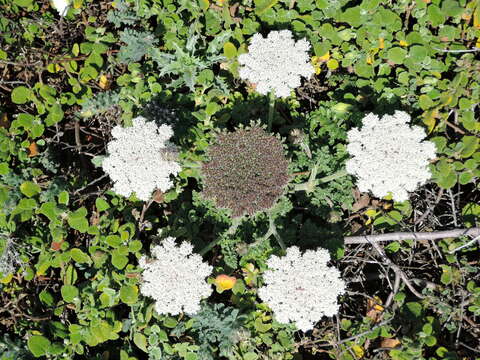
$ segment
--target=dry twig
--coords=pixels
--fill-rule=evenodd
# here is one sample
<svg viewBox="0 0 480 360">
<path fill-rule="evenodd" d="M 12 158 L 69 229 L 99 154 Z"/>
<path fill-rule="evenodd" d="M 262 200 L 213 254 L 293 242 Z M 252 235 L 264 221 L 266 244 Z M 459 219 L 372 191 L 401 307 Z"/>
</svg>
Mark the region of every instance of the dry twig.
<svg viewBox="0 0 480 360">
<path fill-rule="evenodd" d="M 344 238 L 344 244 L 358 244 L 373 243 L 385 241 L 399 241 L 411 239 L 420 240 L 434 240 L 448 238 L 456 238 L 462 236 L 480 236 L 480 227 L 471 228 L 457 229 L 433 232 L 399 232 L 375 235 L 353 236 Z"/>
</svg>

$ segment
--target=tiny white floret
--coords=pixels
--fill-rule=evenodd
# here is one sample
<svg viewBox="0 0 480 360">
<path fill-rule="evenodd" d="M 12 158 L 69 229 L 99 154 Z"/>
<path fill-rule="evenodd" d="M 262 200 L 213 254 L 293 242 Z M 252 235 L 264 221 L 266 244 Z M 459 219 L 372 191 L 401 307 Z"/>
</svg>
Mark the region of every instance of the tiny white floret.
<svg viewBox="0 0 480 360">
<path fill-rule="evenodd" d="M 352 158 L 347 161 L 346 166 L 347 172 L 357 177 L 357 186 L 361 192 L 370 192 L 375 196 L 381 198 L 391 193 L 394 200 L 399 202 L 408 200 L 410 192 L 414 191 L 421 185 L 425 184 L 432 176 L 428 166 L 431 159 L 435 158 L 436 154 L 435 144 L 424 139 L 426 135 L 423 128 L 409 125 L 411 118 L 406 112 L 397 111 L 392 115 L 385 115 L 381 118 L 371 113 L 365 116 L 363 120 L 363 125 L 361 129 L 354 128 L 348 132 L 348 144 L 347 149 Z"/>
<path fill-rule="evenodd" d="M 272 91 L 275 93 L 276 97 L 289 97 L 291 90 L 301 86 L 301 76 L 308 79 L 314 73 L 314 69 L 310 62 L 310 58 L 308 52 L 310 48 L 308 40 L 302 39 L 296 42 L 293 38 L 291 31 L 287 30 L 272 31 L 268 34 L 267 38 L 263 38 L 261 34 L 257 33 L 252 38 L 246 54 L 241 54 L 238 58 L 240 65 L 239 74 L 241 78 L 247 80 L 256 85 L 256 91 L 261 94 L 265 95 Z"/>
<path fill-rule="evenodd" d="M 187 242 L 183 242 L 180 246 L 176 246 L 175 242 L 175 238 L 167 237 L 160 246 L 155 246 L 152 250 L 153 259 L 141 258 L 139 264 L 143 270 L 142 277 L 143 281 L 140 287 L 142 295 L 152 297 L 155 301 L 155 309 L 158 314 L 164 314 L 177 315 L 183 312 L 189 315 L 197 313 L 200 309 L 200 301 L 204 298 L 208 297 L 212 293 L 212 289 L 211 285 L 207 283 L 206 278 L 212 273 L 213 267 L 203 262 L 200 255 L 192 253 L 193 248 L 191 244 Z"/>
<path fill-rule="evenodd" d="M 339 270 L 326 264 L 330 259 L 329 253 L 326 249 L 308 250 L 302 255 L 298 247 L 294 246 L 287 249 L 286 255 L 282 257 L 271 256 L 267 263 L 269 269 L 264 273 L 263 277 L 265 284 L 258 292 L 259 297 L 271 308 L 277 321 L 284 323 L 293 322 L 301 331 L 307 331 L 314 328 L 315 324 L 325 316 L 330 317 L 337 313 L 339 306 L 336 298 L 345 292 L 345 282 L 341 279 Z"/>
<path fill-rule="evenodd" d="M 66 15 L 69 7 L 70 5 L 70 0 L 51 0 L 52 4 L 52 6 L 56 9 L 60 16 L 62 16 L 62 17 Z"/>
<path fill-rule="evenodd" d="M 159 127 L 153 122 L 146 121 L 144 117 L 138 117 L 132 120 L 134 126 L 130 127 L 115 126 L 112 130 L 113 140 L 109 142 L 107 148 L 108 156 L 102 161 L 102 167 L 114 182 L 113 191 L 128 198 L 133 192 L 141 200 L 148 201 L 154 190 L 158 189 L 165 192 L 173 186 L 170 176 L 176 176 L 181 170 L 180 165 L 172 158 L 176 157 L 176 147 L 168 141 L 173 134 L 172 127 L 164 124 Z"/>
</svg>

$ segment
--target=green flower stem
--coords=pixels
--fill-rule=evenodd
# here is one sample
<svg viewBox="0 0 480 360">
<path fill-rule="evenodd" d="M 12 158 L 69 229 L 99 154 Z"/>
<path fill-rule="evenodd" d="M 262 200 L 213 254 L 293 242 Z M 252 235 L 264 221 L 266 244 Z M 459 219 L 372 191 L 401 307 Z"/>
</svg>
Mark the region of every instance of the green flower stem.
<svg viewBox="0 0 480 360">
<path fill-rule="evenodd" d="M 267 240 L 273 235 L 279 244 L 281 248 L 285 251 L 286 249 L 285 243 L 283 241 L 277 231 L 275 225 L 274 220 L 271 215 L 272 214 L 268 214 L 269 220 L 269 227 L 266 234 L 264 236 L 253 243 L 249 245 L 249 247 L 253 247 L 261 243 L 262 242 Z"/>
<path fill-rule="evenodd" d="M 271 132 L 273 119 L 275 105 L 275 101 L 276 99 L 274 91 L 270 91 L 269 96 L 269 102 L 268 121 L 268 131 Z"/>
<path fill-rule="evenodd" d="M 322 183 L 326 183 L 337 179 L 347 175 L 346 169 L 340 170 L 333 174 L 319 179 L 315 179 L 318 172 L 318 164 L 315 164 L 310 174 L 309 180 L 306 183 L 296 184 L 294 190 L 297 191 L 305 191 L 309 193 L 314 191 L 316 185 Z"/>
<path fill-rule="evenodd" d="M 186 162 L 182 164 L 182 167 L 185 168 L 192 168 L 194 169 L 203 167 L 202 166 L 202 162 L 200 161 L 189 161 L 191 162 Z"/>
<path fill-rule="evenodd" d="M 319 183 L 325 183 L 335 180 L 344 176 L 348 175 L 347 171 L 344 169 L 342 170 L 340 170 L 331 175 L 327 176 L 324 177 L 318 180 Z"/>
<path fill-rule="evenodd" d="M 243 217 L 237 217 L 232 219 L 232 223 L 228 230 L 222 235 L 230 235 L 234 234 L 236 230 L 242 221 Z M 223 236 L 218 236 L 215 240 L 211 242 L 200 251 L 199 252 L 200 255 L 203 256 L 207 253 L 220 242 L 223 238 Z"/>
</svg>

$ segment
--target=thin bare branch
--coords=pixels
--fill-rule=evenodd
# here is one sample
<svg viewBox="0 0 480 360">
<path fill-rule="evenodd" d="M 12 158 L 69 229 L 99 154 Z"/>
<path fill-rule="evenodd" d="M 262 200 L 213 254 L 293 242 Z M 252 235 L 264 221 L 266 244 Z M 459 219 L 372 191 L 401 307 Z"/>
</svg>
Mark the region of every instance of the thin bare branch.
<svg viewBox="0 0 480 360">
<path fill-rule="evenodd" d="M 344 238 L 344 244 L 363 244 L 372 242 L 393 241 L 399 241 L 411 239 L 420 240 L 434 240 L 446 238 L 456 238 L 462 236 L 474 236 L 472 237 L 480 236 L 480 228 L 476 227 L 475 228 L 446 230 L 447 231 L 427 232 L 398 232 L 385 234 L 375 235 L 353 236 Z"/>
</svg>

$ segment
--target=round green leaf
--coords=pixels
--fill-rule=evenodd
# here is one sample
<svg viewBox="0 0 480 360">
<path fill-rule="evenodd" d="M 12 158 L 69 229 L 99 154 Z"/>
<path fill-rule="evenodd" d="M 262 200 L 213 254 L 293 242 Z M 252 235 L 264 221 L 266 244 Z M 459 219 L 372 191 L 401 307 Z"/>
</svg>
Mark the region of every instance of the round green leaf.
<svg viewBox="0 0 480 360">
<path fill-rule="evenodd" d="M 72 228 L 81 232 L 86 232 L 88 229 L 88 224 L 89 226 L 87 219 L 86 220 L 87 210 L 83 207 L 74 212 L 70 214 L 69 214 L 67 222 Z"/>
<path fill-rule="evenodd" d="M 337 69 L 339 66 L 339 65 L 338 61 L 334 59 L 330 59 L 327 63 L 327 65 L 328 69 L 333 70 Z"/>
<path fill-rule="evenodd" d="M 120 297 L 121 301 L 127 304 L 131 305 L 136 303 L 138 299 L 138 287 L 134 285 L 123 285 L 120 290 Z"/>
<path fill-rule="evenodd" d="M 110 208 L 110 204 L 109 206 L 108 202 L 101 198 L 97 198 L 95 202 L 97 210 L 100 211 L 104 211 Z"/>
<path fill-rule="evenodd" d="M 231 59 L 237 56 L 237 50 L 234 44 L 230 42 L 226 42 L 223 47 L 224 54 L 227 59 Z"/>
<path fill-rule="evenodd" d="M 424 94 L 419 97 L 419 104 L 422 110 L 426 110 L 432 107 L 434 103 L 433 102 L 430 97 Z"/>
<path fill-rule="evenodd" d="M 40 357 L 46 355 L 50 349 L 51 343 L 46 337 L 39 335 L 32 335 L 28 340 L 27 345 L 29 349 L 35 357 Z"/>
<path fill-rule="evenodd" d="M 120 270 L 124 268 L 127 265 L 128 261 L 128 257 L 119 253 L 118 251 L 113 251 L 112 254 L 112 265 L 116 267 L 116 268 Z"/>
<path fill-rule="evenodd" d="M 248 352 L 243 355 L 243 360 L 254 360 L 258 359 L 258 355 L 256 353 L 252 352 Z"/>
<path fill-rule="evenodd" d="M 143 334 L 139 333 L 135 333 L 134 336 L 134 342 L 137 347 L 143 351 L 147 353 L 148 353 L 147 345 L 147 341 L 145 336 Z"/>
<path fill-rule="evenodd" d="M 28 101 L 31 100 L 32 94 L 31 90 L 24 86 L 20 86 L 12 90 L 11 97 L 12 101 L 16 104 L 24 104 Z"/>
<path fill-rule="evenodd" d="M 61 289 L 62 298 L 68 303 L 74 302 L 73 301 L 76 296 L 77 298 L 79 294 L 79 293 L 78 289 L 75 286 L 71 285 L 63 285 Z"/>
<path fill-rule="evenodd" d="M 41 190 L 40 186 L 30 181 L 26 181 L 20 185 L 20 190 L 25 196 L 30 197 L 31 197 L 39 193 Z"/>
<path fill-rule="evenodd" d="M 13 2 L 17 5 L 23 7 L 27 7 L 31 5 L 32 5 L 33 1 L 34 0 L 14 0 Z"/>
<path fill-rule="evenodd" d="M 402 64 L 404 59 L 405 59 L 407 52 L 407 51 L 399 47 L 395 47 L 388 50 L 387 56 L 388 60 L 396 64 Z"/>
<path fill-rule="evenodd" d="M 470 157 L 472 155 L 477 151 L 479 144 L 479 138 L 475 136 L 464 136 L 462 140 L 463 147 L 461 152 L 461 156 L 464 158 Z"/>
<path fill-rule="evenodd" d="M 91 261 L 90 257 L 85 253 L 81 250 L 77 248 L 74 248 L 70 250 L 70 255 L 75 262 L 80 263 L 90 263 Z"/>
</svg>

